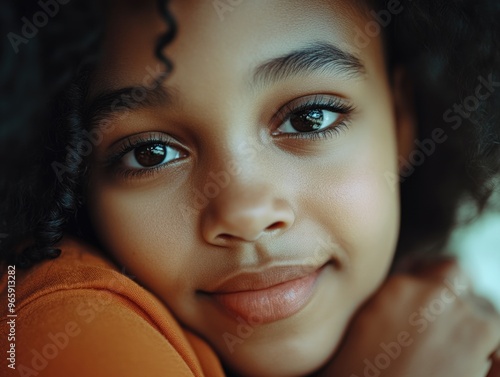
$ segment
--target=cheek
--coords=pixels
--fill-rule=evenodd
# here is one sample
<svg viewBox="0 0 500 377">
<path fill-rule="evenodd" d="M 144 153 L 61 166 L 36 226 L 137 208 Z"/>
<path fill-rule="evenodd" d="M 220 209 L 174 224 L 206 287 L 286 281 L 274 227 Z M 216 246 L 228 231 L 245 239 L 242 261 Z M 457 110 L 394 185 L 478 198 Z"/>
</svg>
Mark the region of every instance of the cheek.
<svg viewBox="0 0 500 377">
<path fill-rule="evenodd" d="M 333 178 L 331 174 L 323 174 L 315 186 L 321 189 L 315 196 L 324 199 L 316 203 L 306 203 L 309 208 L 315 208 L 317 218 L 333 236 L 347 254 L 346 278 L 352 290 L 358 288 L 359 295 L 367 295 L 374 291 L 385 277 L 392 260 L 396 246 L 399 231 L 400 215 L 400 205 L 399 192 L 387 180 L 387 173 L 397 174 L 397 151 L 394 122 L 390 117 L 380 118 L 377 123 L 367 122 L 363 125 L 361 121 L 353 131 L 352 138 L 345 158 L 341 158 Z"/>
<path fill-rule="evenodd" d="M 339 211 L 342 229 L 339 233 L 346 248 L 350 252 L 349 256 L 351 271 L 357 278 L 367 286 L 372 286 L 383 278 L 392 260 L 396 245 L 399 227 L 399 204 L 398 195 L 390 189 L 383 177 L 377 171 L 365 171 L 363 176 L 354 178 L 339 190 L 343 196 L 343 200 L 339 207 Z"/>
<path fill-rule="evenodd" d="M 91 198 L 90 203 L 92 219 L 99 237 L 105 246 L 120 263 L 147 285 L 154 284 L 149 279 L 153 276 L 162 276 L 162 283 L 171 287 L 182 290 L 186 283 L 186 272 L 195 267 L 197 259 L 191 260 L 190 251 L 194 249 L 190 246 L 194 238 L 189 232 L 177 208 L 173 203 L 178 202 L 169 197 L 169 193 L 164 193 L 161 188 L 145 192 L 123 191 L 100 187 L 96 189 L 97 195 Z"/>
</svg>

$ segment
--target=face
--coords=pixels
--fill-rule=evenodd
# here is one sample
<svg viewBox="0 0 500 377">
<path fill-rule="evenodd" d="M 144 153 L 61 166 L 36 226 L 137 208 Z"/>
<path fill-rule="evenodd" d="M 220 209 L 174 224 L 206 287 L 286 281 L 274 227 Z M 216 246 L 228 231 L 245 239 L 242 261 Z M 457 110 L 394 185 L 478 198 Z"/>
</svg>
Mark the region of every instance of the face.
<svg viewBox="0 0 500 377">
<path fill-rule="evenodd" d="M 95 145 L 91 159 L 88 207 L 92 222 L 104 246 L 143 285 L 160 298 L 183 325 L 206 340 L 212 346 L 228 370 L 243 376 L 295 376 L 308 374 L 322 366 L 335 351 L 353 313 L 382 284 L 392 260 L 399 228 L 399 194 L 387 181 L 388 174 L 397 175 L 398 138 L 404 119 L 386 69 L 380 35 L 361 48 L 356 45 L 356 33 L 368 23 L 368 11 L 347 1 L 255 0 L 218 8 L 210 1 L 171 1 L 170 9 L 179 26 L 178 35 L 164 50 L 175 69 L 163 82 L 155 77 L 163 67 L 153 53 L 158 36 L 167 29 L 153 2 L 118 2 L 111 4 L 103 58 L 93 77 L 89 99 L 100 120 L 95 131 L 104 139 Z"/>
</svg>

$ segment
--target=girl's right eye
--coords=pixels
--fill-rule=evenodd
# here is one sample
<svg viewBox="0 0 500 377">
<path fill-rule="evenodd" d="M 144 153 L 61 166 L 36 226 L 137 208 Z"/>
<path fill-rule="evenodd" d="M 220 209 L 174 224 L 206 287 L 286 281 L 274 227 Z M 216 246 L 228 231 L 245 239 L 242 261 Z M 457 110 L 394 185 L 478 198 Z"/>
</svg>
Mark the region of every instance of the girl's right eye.
<svg viewBox="0 0 500 377">
<path fill-rule="evenodd" d="M 158 142 L 156 143 L 146 144 L 137 147 L 125 154 L 122 158 L 122 164 L 123 168 L 132 170 L 152 168 L 167 164 L 185 156 L 177 149 L 174 148 L 163 142 Z"/>
<path fill-rule="evenodd" d="M 144 175 L 154 174 L 159 170 L 165 168 L 172 163 L 188 156 L 188 154 L 173 138 L 166 134 L 159 132 L 153 132 L 146 134 L 134 135 L 127 138 L 114 148 L 107 159 L 106 165 L 110 168 L 112 172 L 124 178 L 139 178 Z"/>
</svg>

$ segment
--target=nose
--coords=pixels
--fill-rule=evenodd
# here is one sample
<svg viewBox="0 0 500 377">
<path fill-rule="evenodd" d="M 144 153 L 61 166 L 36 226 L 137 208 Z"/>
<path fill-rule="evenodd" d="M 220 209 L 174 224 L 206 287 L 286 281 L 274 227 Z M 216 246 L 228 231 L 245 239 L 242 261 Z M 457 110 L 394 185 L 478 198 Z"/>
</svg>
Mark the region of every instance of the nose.
<svg viewBox="0 0 500 377">
<path fill-rule="evenodd" d="M 273 232 L 284 231 L 292 226 L 295 216 L 293 210 L 286 200 L 277 198 L 271 188 L 262 186 L 258 187 L 248 184 L 244 188 L 242 184 L 234 183 L 224 189 L 218 197 L 214 198 L 206 208 L 202 216 L 202 233 L 205 240 L 209 243 L 220 246 L 226 246 L 236 242 L 249 242 L 256 241 L 262 236 Z"/>
</svg>

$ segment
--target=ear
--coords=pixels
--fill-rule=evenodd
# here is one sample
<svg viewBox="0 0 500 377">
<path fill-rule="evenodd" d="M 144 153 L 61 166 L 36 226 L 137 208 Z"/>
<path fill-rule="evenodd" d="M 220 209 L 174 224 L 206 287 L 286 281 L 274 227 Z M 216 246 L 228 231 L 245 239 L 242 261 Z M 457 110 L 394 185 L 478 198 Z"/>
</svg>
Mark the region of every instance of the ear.
<svg viewBox="0 0 500 377">
<path fill-rule="evenodd" d="M 398 150 L 398 155 L 408 159 L 409 156 L 414 147 L 413 143 L 417 134 L 416 123 L 415 97 L 413 84 L 408 75 L 407 71 L 403 67 L 399 66 L 395 68 L 393 75 L 393 92 L 395 108 L 396 127 Z"/>
</svg>

